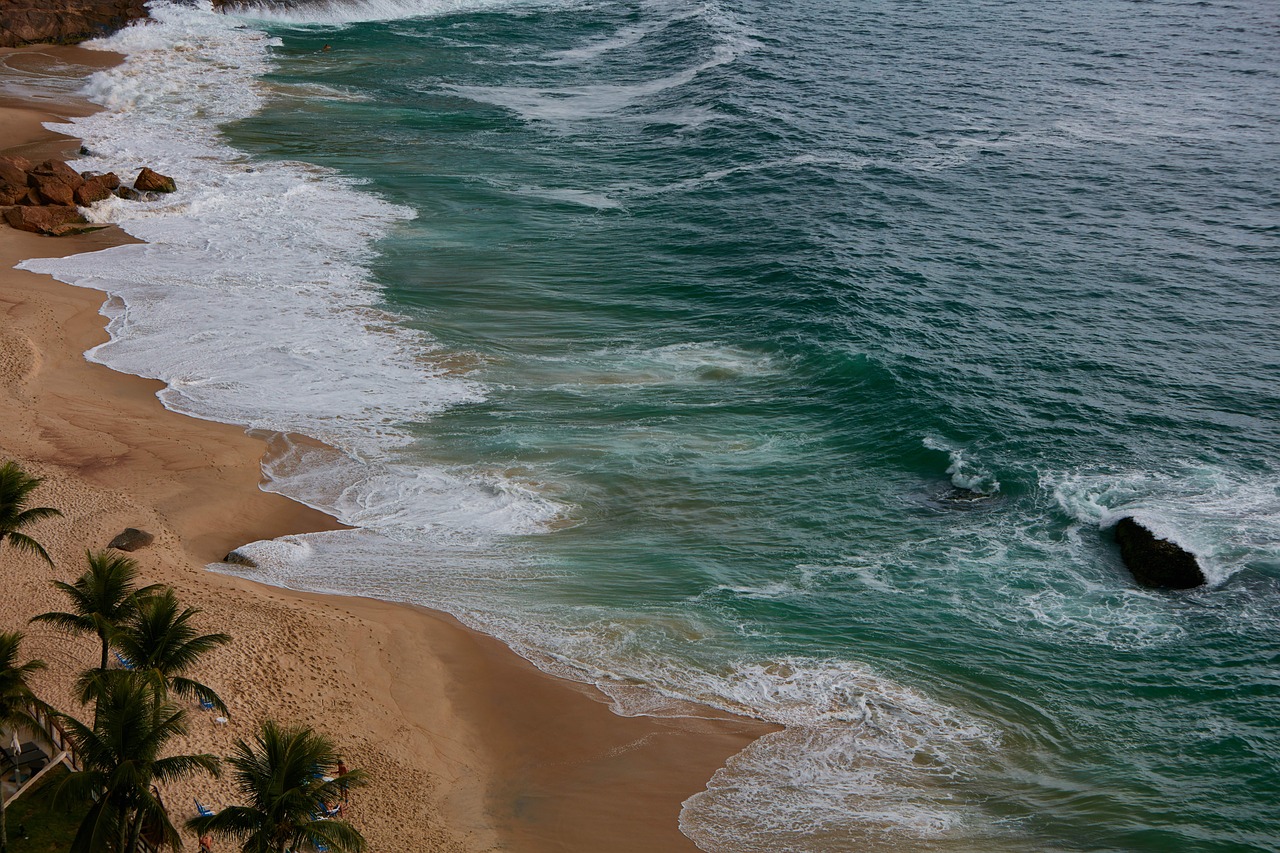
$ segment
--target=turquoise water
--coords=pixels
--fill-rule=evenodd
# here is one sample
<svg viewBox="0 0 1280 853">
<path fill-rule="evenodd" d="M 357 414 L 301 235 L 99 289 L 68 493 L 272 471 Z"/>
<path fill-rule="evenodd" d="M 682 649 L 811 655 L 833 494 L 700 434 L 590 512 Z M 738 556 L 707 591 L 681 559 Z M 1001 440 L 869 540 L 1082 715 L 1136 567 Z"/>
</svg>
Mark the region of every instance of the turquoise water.
<svg viewBox="0 0 1280 853">
<path fill-rule="evenodd" d="M 725 768 L 685 809 L 681 827 L 707 850 L 1280 850 L 1280 335 L 1280 143 L 1280 29 L 1267 2 L 895 3 L 559 2 L 435 6 L 387 2 L 245 18 L 270 38 L 251 110 L 222 129 L 243 163 L 313 163 L 344 188 L 312 229 L 320 253 L 328 229 L 364 228 L 372 243 L 351 251 L 372 283 L 360 311 L 431 344 L 367 358 L 370 408 L 398 440 L 380 451 L 316 428 L 344 457 L 295 450 L 274 471 L 297 494 L 379 534 L 345 545 L 298 538 L 307 556 L 278 570 L 280 582 L 415 600 L 451 610 L 502 637 L 552 671 L 602 683 L 625 713 L 680 713 L 687 698 L 786 724 Z M 1199 554 L 1213 582 L 1201 591 L 1168 595 L 1134 588 L 1105 529 L 1130 512 Z M 447 384 L 378 383 L 394 361 Z M 286 192 L 272 203 L 270 230 L 310 202 Z M 354 470 L 376 463 L 379 490 L 343 491 Z M 263 427 L 308 432 L 283 415 Z M 373 215 L 358 196 L 391 202 Z"/>
</svg>

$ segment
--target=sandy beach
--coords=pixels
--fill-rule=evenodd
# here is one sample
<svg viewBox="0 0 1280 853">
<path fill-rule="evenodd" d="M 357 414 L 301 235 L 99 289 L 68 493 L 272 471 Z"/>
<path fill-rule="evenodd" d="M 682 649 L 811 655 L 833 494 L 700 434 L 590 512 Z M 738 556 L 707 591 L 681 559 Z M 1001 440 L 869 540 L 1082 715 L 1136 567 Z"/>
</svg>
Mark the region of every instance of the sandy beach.
<svg viewBox="0 0 1280 853">
<path fill-rule="evenodd" d="M 96 251 L 131 239 L 115 227 L 66 239 L 43 237 L 0 227 L 0 418 L 0 454 L 45 479 L 34 502 L 62 509 L 65 518 L 43 522 L 30 532 L 48 547 L 57 568 L 7 549 L 0 554 L 6 593 L 0 600 L 0 627 L 23 628 L 29 616 L 63 606 L 49 579 L 73 580 L 82 570 L 85 548 L 99 549 L 127 525 L 155 533 L 155 545 L 136 553 L 145 581 L 171 584 L 185 603 L 203 608 L 202 629 L 231 633 L 234 642 L 211 655 L 201 679 L 219 691 L 231 709 L 225 727 L 193 707 L 188 750 L 224 754 L 264 718 L 307 723 L 333 736 L 351 765 L 367 771 L 371 784 L 354 796 L 349 818 L 364 832 L 373 851 L 695 851 L 676 826 L 681 802 L 699 790 L 726 759 L 769 728 L 746 720 L 618 718 L 595 689 L 551 678 L 497 642 L 441 614 L 375 600 L 314 595 L 263 586 L 204 568 L 240 543 L 338 526 L 333 518 L 259 489 L 265 442 L 237 427 L 192 419 L 165 410 L 154 396 L 162 384 L 86 362 L 83 352 L 106 339 L 100 294 L 12 268 L 22 259 Z M 90 104 L 13 96 L 21 86 L 0 87 L 0 150 L 34 159 L 73 155 L 79 142 L 47 132 L 40 123 L 90 111 Z M 75 713 L 67 690 L 76 672 L 96 660 L 95 643 L 31 625 L 24 651 L 51 664 L 37 684 L 51 703 Z M 18 83 L 46 74 L 81 77 L 113 55 L 73 48 L 38 47 L 0 51 L 0 82 Z M 177 821 L 193 815 L 193 796 L 216 809 L 233 801 L 226 781 L 204 779 L 163 792 Z"/>
</svg>

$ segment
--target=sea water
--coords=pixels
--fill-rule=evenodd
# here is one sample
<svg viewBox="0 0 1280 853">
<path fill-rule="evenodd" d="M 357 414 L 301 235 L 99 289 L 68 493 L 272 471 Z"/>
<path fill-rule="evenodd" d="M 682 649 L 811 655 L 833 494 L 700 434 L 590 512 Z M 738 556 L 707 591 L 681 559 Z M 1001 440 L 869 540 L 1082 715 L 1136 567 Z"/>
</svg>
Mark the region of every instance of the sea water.
<svg viewBox="0 0 1280 853">
<path fill-rule="evenodd" d="M 785 725 L 736 756 L 684 807 L 680 827 L 706 851 L 1023 850 L 1280 850 L 1280 202 L 1280 28 L 1271 2 L 761 2 L 757 0 L 339 0 L 215 14 L 206 6 L 152 5 L 155 21 L 95 43 L 129 58 L 90 79 L 87 94 L 106 109 L 71 126 L 89 150 L 77 168 L 127 172 L 146 164 L 178 179 L 178 194 L 145 202 L 103 201 L 91 212 L 148 242 L 24 266 L 109 292 L 110 339 L 88 357 L 165 383 L 168 408 L 251 427 L 270 439 L 269 486 L 359 528 L 255 544 L 252 577 L 284 585 L 412 601 L 450 611 L 559 675 L 600 684 L 621 714 L 695 714 L 706 705 Z M 1129 513 L 1198 554 L 1209 586 L 1173 595 L 1135 588 L 1106 530 Z"/>
</svg>

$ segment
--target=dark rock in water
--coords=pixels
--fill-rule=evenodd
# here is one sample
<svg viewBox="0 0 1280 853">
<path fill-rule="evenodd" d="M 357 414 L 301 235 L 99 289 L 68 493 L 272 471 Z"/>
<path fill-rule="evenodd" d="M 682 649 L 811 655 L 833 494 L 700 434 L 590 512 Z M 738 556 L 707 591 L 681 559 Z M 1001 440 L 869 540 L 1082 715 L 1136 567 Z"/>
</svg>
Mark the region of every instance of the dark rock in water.
<svg viewBox="0 0 1280 853">
<path fill-rule="evenodd" d="M 108 544 L 108 548 L 131 552 L 152 544 L 154 540 L 154 534 L 134 528 L 126 528 Z"/>
<path fill-rule="evenodd" d="M 74 206 L 15 206 L 5 210 L 5 220 L 16 229 L 52 236 L 61 236 L 82 232 L 93 229 Z"/>
<path fill-rule="evenodd" d="M 225 556 L 223 562 L 231 564 L 244 566 L 250 568 L 258 568 L 258 563 L 252 558 L 238 550 L 233 550 Z"/>
<path fill-rule="evenodd" d="M 1114 535 L 1120 549 L 1122 560 L 1139 584 L 1150 587 L 1169 589 L 1188 589 L 1204 585 L 1207 580 L 1194 555 L 1172 542 L 1158 538 L 1154 534 L 1131 517 L 1125 517 L 1115 525 Z"/>
<path fill-rule="evenodd" d="M 127 200 L 135 201 L 143 199 L 143 194 L 139 192 L 131 187 L 121 186 L 114 190 L 115 195 L 122 199 Z"/>
<path fill-rule="evenodd" d="M 156 192 L 171 193 L 176 191 L 176 183 L 173 178 L 158 173 L 145 166 L 134 181 L 134 189 L 143 192 Z"/>
<path fill-rule="evenodd" d="M 938 484 L 928 492 L 921 495 L 921 502 L 934 509 L 951 512 L 960 511 L 965 512 L 990 510 L 1004 505 L 1005 501 L 1003 494 L 981 492 L 960 487 L 947 483 L 946 485 Z"/>
</svg>

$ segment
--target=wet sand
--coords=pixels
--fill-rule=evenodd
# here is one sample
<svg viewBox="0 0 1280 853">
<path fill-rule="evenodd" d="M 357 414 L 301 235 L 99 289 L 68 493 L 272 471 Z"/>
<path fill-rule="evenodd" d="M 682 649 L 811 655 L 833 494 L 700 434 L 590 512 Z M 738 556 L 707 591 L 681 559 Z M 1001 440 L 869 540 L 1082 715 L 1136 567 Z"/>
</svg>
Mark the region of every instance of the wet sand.
<svg viewBox="0 0 1280 853">
<path fill-rule="evenodd" d="M 106 295 L 12 269 L 22 259 L 94 251 L 131 240 L 116 227 L 73 237 L 49 239 L 0 227 L 0 459 L 15 459 L 44 481 L 33 502 L 60 508 L 66 517 L 42 522 L 30 531 L 52 553 L 56 569 L 9 548 L 0 552 L 6 594 L 0 597 L 0 629 L 22 628 L 29 616 L 63 606 L 49 579 L 71 580 L 83 570 L 85 548 L 101 548 L 126 525 L 155 533 L 154 545 L 135 553 L 145 581 L 170 583 L 185 603 L 202 607 L 201 630 L 228 632 L 235 641 L 209 656 L 199 678 L 220 692 L 231 711 L 228 725 L 193 707 L 186 750 L 226 755 L 235 739 L 250 736 L 261 719 L 308 723 L 332 736 L 352 765 L 369 773 L 370 785 L 354 793 L 348 817 L 365 833 L 373 851 L 612 851 L 616 853 L 697 850 L 676 827 L 681 801 L 700 790 L 727 758 L 770 729 L 753 721 L 616 717 L 595 688 L 549 677 L 499 643 L 440 613 L 368 599 L 307 594 L 265 586 L 204 568 L 240 543 L 339 526 L 331 517 L 260 489 L 265 442 L 238 427 L 197 420 L 166 411 L 155 396 L 162 383 L 117 373 L 84 360 L 83 351 L 107 339 L 100 309 Z M 44 130 L 40 123 L 92 110 L 69 95 L 76 80 L 118 56 L 76 48 L 39 47 L 0 51 L 0 151 L 34 159 L 74 155 L 79 142 Z M 75 710 L 68 689 L 77 671 L 96 662 L 95 642 L 30 625 L 25 652 L 51 664 L 37 682 L 45 697 L 64 710 Z M 193 796 L 216 809 L 234 801 L 228 782 L 204 778 L 164 791 L 175 820 L 194 815 Z"/>
</svg>

